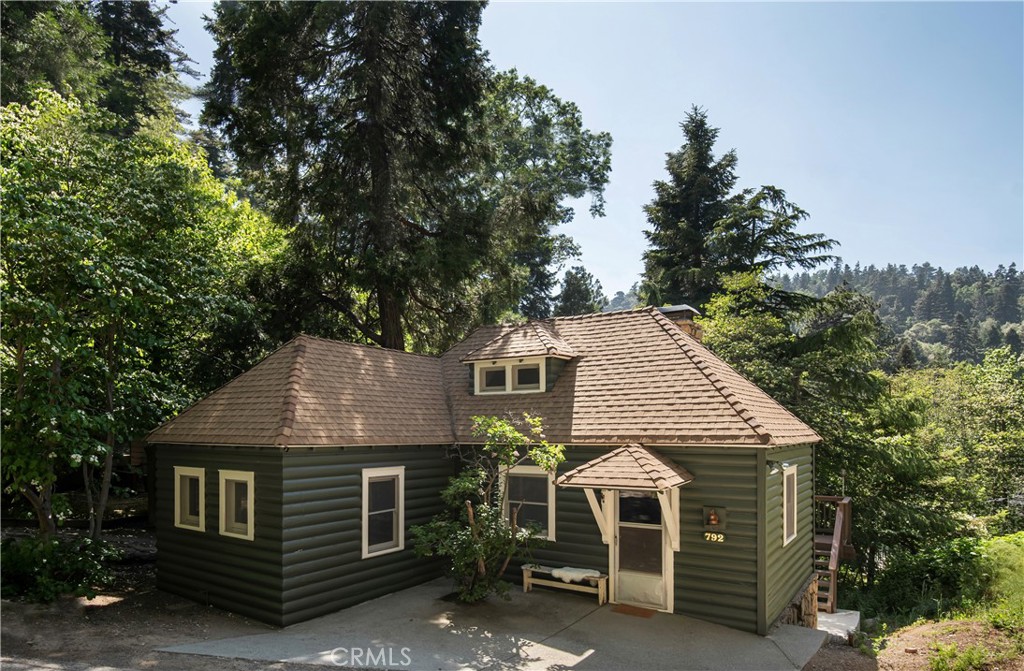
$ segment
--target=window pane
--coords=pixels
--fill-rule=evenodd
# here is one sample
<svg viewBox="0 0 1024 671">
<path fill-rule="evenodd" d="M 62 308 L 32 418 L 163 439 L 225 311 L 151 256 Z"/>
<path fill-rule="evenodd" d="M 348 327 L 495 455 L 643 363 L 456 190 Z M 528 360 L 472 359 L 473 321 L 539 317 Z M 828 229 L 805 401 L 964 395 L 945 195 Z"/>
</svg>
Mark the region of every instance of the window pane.
<svg viewBox="0 0 1024 671">
<path fill-rule="evenodd" d="M 509 498 L 510 502 L 526 501 L 536 503 L 547 503 L 548 493 L 547 476 L 529 476 L 510 474 L 508 478 Z"/>
<path fill-rule="evenodd" d="M 659 501 L 656 497 L 641 493 L 624 492 L 619 495 L 619 518 L 620 522 L 657 525 L 661 525 L 661 507 Z"/>
<path fill-rule="evenodd" d="M 373 479 L 369 480 L 369 513 L 395 509 L 397 507 L 396 503 L 397 477 L 385 477 L 387 478 Z"/>
<path fill-rule="evenodd" d="M 484 374 L 484 382 L 483 386 L 488 389 L 497 388 L 504 389 L 506 382 L 506 373 L 505 368 L 501 368 L 485 369 Z"/>
<path fill-rule="evenodd" d="M 184 477 L 186 489 L 187 487 L 187 516 L 198 519 L 200 510 L 199 489 L 200 482 L 198 477 Z"/>
<path fill-rule="evenodd" d="M 397 545 L 397 534 L 396 523 L 397 519 L 394 511 L 379 512 L 368 514 L 367 543 L 370 549 L 384 549 L 384 547 Z"/>
<path fill-rule="evenodd" d="M 231 508 L 232 522 L 244 528 L 247 526 L 249 518 L 248 509 L 248 482 L 234 481 L 229 484 L 229 488 L 233 493 L 233 501 L 231 501 Z"/>
<path fill-rule="evenodd" d="M 786 477 L 785 523 L 785 532 L 787 539 L 795 534 L 796 494 L 796 486 L 797 484 L 796 473 L 788 473 Z"/>
<path fill-rule="evenodd" d="M 662 533 L 660 528 L 640 528 L 619 526 L 619 565 L 620 569 L 656 574 L 660 575 L 662 571 Z"/>
<path fill-rule="evenodd" d="M 518 509 L 516 520 L 518 527 L 526 527 L 532 524 L 536 525 L 542 530 L 546 532 L 548 524 L 548 510 L 547 505 L 541 504 L 522 503 L 510 502 L 509 510 L 510 518 L 513 510 Z"/>
<path fill-rule="evenodd" d="M 540 380 L 540 369 L 539 365 L 532 365 L 530 366 L 520 366 L 515 368 L 515 382 L 517 388 L 539 388 Z"/>
</svg>

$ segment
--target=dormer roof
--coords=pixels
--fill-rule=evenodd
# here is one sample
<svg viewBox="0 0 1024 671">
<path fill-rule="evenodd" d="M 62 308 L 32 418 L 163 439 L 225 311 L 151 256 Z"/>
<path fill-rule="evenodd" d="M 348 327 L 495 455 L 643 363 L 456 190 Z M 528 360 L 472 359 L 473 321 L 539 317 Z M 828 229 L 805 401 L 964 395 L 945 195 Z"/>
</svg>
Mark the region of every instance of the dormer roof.
<svg viewBox="0 0 1024 671">
<path fill-rule="evenodd" d="M 577 352 L 558 333 L 549 321 L 532 321 L 496 336 L 487 343 L 462 357 L 461 362 L 466 363 L 477 361 L 491 361 L 495 360 L 547 356 L 568 359 L 576 358 Z"/>
</svg>

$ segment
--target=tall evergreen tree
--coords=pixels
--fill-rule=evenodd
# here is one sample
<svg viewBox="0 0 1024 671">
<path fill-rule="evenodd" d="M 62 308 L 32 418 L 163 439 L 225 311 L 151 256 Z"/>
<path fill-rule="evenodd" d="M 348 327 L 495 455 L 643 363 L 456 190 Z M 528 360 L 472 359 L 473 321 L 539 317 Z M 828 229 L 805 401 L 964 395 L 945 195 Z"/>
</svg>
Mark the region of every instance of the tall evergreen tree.
<svg viewBox="0 0 1024 671">
<path fill-rule="evenodd" d="M 714 148 L 720 130 L 708 123 L 706 111 L 694 105 L 681 125 L 684 135 L 684 143 L 678 151 L 667 154 L 666 167 L 669 179 L 654 182 L 655 199 L 644 208 L 650 228 L 645 231 L 650 247 L 644 254 L 645 267 L 642 293 L 647 302 L 657 305 L 688 302 L 701 306 L 718 286 L 710 257 L 709 242 L 718 222 L 728 215 L 730 207 L 730 194 L 737 180 L 735 172 L 737 157 L 733 149 L 716 158 Z"/>
<path fill-rule="evenodd" d="M 600 312 L 607 303 L 600 282 L 582 266 L 575 266 L 567 271 L 561 283 L 561 292 L 557 298 L 554 310 L 554 316 L 565 316 Z"/>
<path fill-rule="evenodd" d="M 976 362 L 978 356 L 978 342 L 975 325 L 969 322 L 963 313 L 957 312 L 950 327 L 949 336 L 949 343 L 951 357 L 956 361 Z"/>
<path fill-rule="evenodd" d="M 150 0 L 99 0 L 91 3 L 97 23 L 108 37 L 106 55 L 112 66 L 101 81 L 104 91 L 99 104 L 125 120 L 125 130 L 131 131 L 137 128 L 144 118 L 170 113 L 176 98 L 183 97 L 184 90 L 177 77 L 178 72 L 194 76 L 198 74 L 187 65 L 190 61 L 175 38 L 176 31 L 165 26 L 166 6 L 160 7 Z"/>
<path fill-rule="evenodd" d="M 482 3 L 336 3 L 219 4 L 209 25 L 218 45 L 203 119 L 224 131 L 241 167 L 262 179 L 259 186 L 281 223 L 294 228 L 293 241 L 304 265 L 315 269 L 313 294 L 342 314 L 366 338 L 388 348 L 405 349 L 405 318 L 411 302 L 427 301 L 433 287 L 449 289 L 474 270 L 477 250 L 482 249 L 484 233 L 471 195 L 458 187 L 470 152 L 469 122 L 478 115 L 484 81 L 484 58 L 477 39 Z"/>
</svg>

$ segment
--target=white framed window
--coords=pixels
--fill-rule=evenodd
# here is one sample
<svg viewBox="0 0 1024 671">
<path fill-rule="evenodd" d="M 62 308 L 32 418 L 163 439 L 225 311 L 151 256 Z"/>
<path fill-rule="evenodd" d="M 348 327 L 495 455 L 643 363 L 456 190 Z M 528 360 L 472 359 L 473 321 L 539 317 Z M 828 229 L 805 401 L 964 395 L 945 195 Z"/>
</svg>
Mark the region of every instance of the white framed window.
<svg viewBox="0 0 1024 671">
<path fill-rule="evenodd" d="M 796 465 L 784 466 L 783 473 L 783 545 L 785 546 L 797 536 L 797 490 L 798 482 Z"/>
<path fill-rule="evenodd" d="M 475 363 L 474 388 L 475 394 L 508 393 L 536 393 L 545 391 L 546 369 L 546 357 L 530 357 L 517 359 L 499 360 Z"/>
<path fill-rule="evenodd" d="M 405 534 L 404 513 L 404 465 L 394 467 L 366 468 L 362 470 L 362 559 L 398 551 L 404 549 Z"/>
<path fill-rule="evenodd" d="M 205 470 L 201 468 L 178 466 L 174 466 L 174 523 L 175 527 L 205 532 Z"/>
<path fill-rule="evenodd" d="M 525 527 L 532 523 L 540 527 L 542 535 L 550 541 L 555 541 L 555 484 L 551 474 L 534 465 L 520 465 L 512 468 L 505 478 L 505 514 L 511 520 L 512 511 L 516 510 L 516 519 L 518 527 Z"/>
<path fill-rule="evenodd" d="M 541 384 L 541 365 L 538 363 L 522 364 L 512 366 L 512 389 L 515 391 L 539 391 Z"/>
<path fill-rule="evenodd" d="M 219 507 L 220 535 L 247 540 L 254 540 L 254 471 L 219 470 Z"/>
</svg>

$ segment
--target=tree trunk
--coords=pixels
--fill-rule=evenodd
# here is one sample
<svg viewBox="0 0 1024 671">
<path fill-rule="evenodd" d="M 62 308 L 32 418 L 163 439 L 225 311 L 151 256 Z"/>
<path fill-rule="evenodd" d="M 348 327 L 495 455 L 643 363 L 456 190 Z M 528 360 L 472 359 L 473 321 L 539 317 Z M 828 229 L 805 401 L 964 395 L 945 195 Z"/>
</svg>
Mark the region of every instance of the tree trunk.
<svg viewBox="0 0 1024 671">
<path fill-rule="evenodd" d="M 98 500 L 94 513 L 90 521 L 90 537 L 94 540 L 99 540 L 102 533 L 102 529 L 105 512 L 108 503 L 112 474 L 114 450 L 114 437 L 112 431 L 107 438 L 107 449 L 104 461 L 103 471 Z"/>
<path fill-rule="evenodd" d="M 377 291 L 378 295 L 378 307 L 380 318 L 381 334 L 383 347 L 396 350 L 404 351 L 405 345 L 403 328 L 401 320 L 401 309 L 393 289 L 379 287 Z"/>
<path fill-rule="evenodd" d="M 53 484 L 41 487 L 38 493 L 26 487 L 22 488 L 21 492 L 30 503 L 37 517 L 39 524 L 39 534 L 45 538 L 49 538 L 56 534 L 56 522 L 53 515 L 52 506 Z"/>
</svg>

